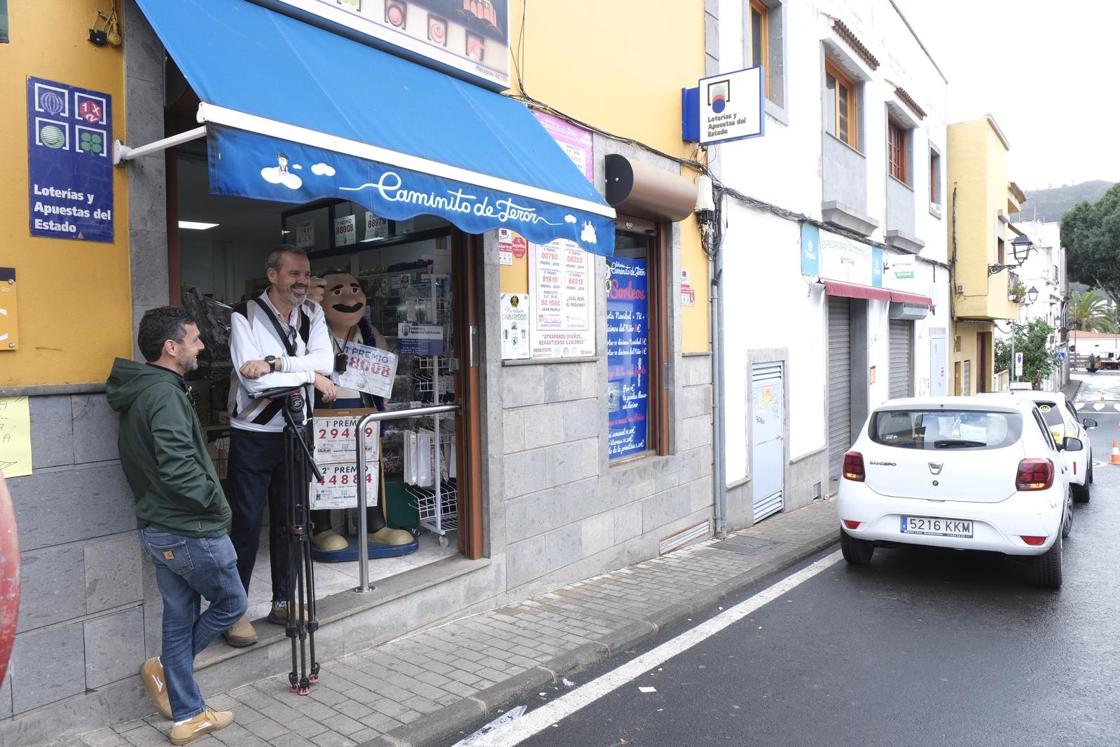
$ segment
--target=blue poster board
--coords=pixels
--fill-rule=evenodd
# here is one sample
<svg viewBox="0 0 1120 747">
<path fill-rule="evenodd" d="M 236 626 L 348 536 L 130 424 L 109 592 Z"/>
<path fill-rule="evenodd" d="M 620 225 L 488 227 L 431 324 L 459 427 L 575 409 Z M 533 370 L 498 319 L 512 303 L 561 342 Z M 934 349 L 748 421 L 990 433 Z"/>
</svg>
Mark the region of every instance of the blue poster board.
<svg viewBox="0 0 1120 747">
<path fill-rule="evenodd" d="M 647 419 L 649 367 L 649 344 L 647 262 L 643 259 L 613 258 L 609 262 L 611 276 L 607 305 L 608 404 L 609 414 L 609 432 L 608 453 L 611 460 L 640 454 L 648 448 L 648 426 Z"/>
<path fill-rule="evenodd" d="M 27 77 L 27 125 L 28 141 L 30 232 L 32 236 L 103 242 L 113 242 L 113 187 L 111 97 L 107 94 L 33 77 Z"/>
</svg>

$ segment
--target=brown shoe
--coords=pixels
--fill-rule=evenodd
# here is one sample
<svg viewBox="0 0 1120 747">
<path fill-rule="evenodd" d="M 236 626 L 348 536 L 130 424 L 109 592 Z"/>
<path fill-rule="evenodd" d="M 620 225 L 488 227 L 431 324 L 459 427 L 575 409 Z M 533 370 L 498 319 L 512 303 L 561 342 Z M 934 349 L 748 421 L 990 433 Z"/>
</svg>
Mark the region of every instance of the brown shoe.
<svg viewBox="0 0 1120 747">
<path fill-rule="evenodd" d="M 286 601 L 274 601 L 270 612 L 266 619 L 270 623 L 278 625 L 286 625 L 288 621 L 289 615 L 288 605 Z M 306 610 L 300 609 L 302 620 L 307 621 L 307 615 Z"/>
<path fill-rule="evenodd" d="M 158 712 L 166 719 L 171 719 L 172 715 L 163 668 L 157 656 L 146 660 L 140 668 L 140 674 L 142 681 Z"/>
<path fill-rule="evenodd" d="M 225 640 L 230 646 L 237 647 L 246 647 L 257 643 L 258 639 L 257 633 L 247 615 L 244 615 L 230 628 L 224 633 Z"/>
<path fill-rule="evenodd" d="M 207 707 L 203 712 L 184 722 L 173 726 L 170 733 L 170 742 L 175 745 L 185 745 L 204 735 L 221 729 L 233 722 L 233 711 L 215 711 Z"/>
</svg>

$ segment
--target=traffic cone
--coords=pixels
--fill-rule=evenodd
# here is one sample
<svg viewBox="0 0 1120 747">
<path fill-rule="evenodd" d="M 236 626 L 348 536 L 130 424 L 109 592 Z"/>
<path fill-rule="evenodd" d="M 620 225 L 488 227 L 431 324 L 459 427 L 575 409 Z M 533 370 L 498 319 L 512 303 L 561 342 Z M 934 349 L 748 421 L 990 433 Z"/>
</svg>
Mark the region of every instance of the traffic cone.
<svg viewBox="0 0 1120 747">
<path fill-rule="evenodd" d="M 1112 445 L 1111 462 L 1112 465 L 1120 465 L 1120 446 L 1118 446 L 1117 440 L 1113 439 Z"/>
</svg>

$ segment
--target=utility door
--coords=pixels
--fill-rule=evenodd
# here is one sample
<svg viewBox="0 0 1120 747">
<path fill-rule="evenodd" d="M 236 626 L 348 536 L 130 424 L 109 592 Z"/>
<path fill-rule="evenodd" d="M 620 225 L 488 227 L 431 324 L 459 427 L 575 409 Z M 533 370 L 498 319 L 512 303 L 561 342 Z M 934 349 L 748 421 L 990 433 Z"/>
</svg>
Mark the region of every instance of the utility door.
<svg viewBox="0 0 1120 747">
<path fill-rule="evenodd" d="M 946 331 L 942 328 L 929 329 L 930 339 L 930 396 L 947 396 L 947 373 L 946 366 L 947 360 Z"/>
<path fill-rule="evenodd" d="M 890 399 L 908 397 L 914 395 L 913 380 L 913 322 L 905 320 L 889 320 L 889 379 L 888 386 Z"/>
<path fill-rule="evenodd" d="M 850 303 L 848 298 L 829 297 L 828 302 L 828 428 L 829 472 L 831 479 L 838 479 L 844 455 L 848 450 L 852 442 L 851 415 L 851 336 Z"/>
<path fill-rule="evenodd" d="M 766 517 L 781 510 L 784 504 L 784 479 L 785 457 L 784 430 L 784 378 L 783 364 L 779 362 L 752 365 L 751 428 L 751 446 L 753 497 L 753 521 L 757 522 Z"/>
</svg>

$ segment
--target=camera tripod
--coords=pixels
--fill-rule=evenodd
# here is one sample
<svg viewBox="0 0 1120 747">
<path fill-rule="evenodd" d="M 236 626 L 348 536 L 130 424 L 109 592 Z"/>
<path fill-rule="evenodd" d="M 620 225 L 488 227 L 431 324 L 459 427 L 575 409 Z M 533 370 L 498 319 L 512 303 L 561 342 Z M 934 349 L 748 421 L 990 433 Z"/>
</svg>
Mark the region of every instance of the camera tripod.
<svg viewBox="0 0 1120 747">
<path fill-rule="evenodd" d="M 289 580 L 287 600 L 288 616 L 285 635 L 292 640 L 292 663 L 289 675 L 289 690 L 300 695 L 309 695 L 310 687 L 318 681 L 320 666 L 315 654 L 315 633 L 318 628 L 310 538 L 310 516 L 308 506 L 309 470 L 320 482 L 323 478 L 306 440 L 305 396 L 303 386 L 268 389 L 259 393 L 254 398 L 284 401 L 281 409 L 285 423 L 285 468 L 287 499 L 287 516 Z"/>
</svg>

